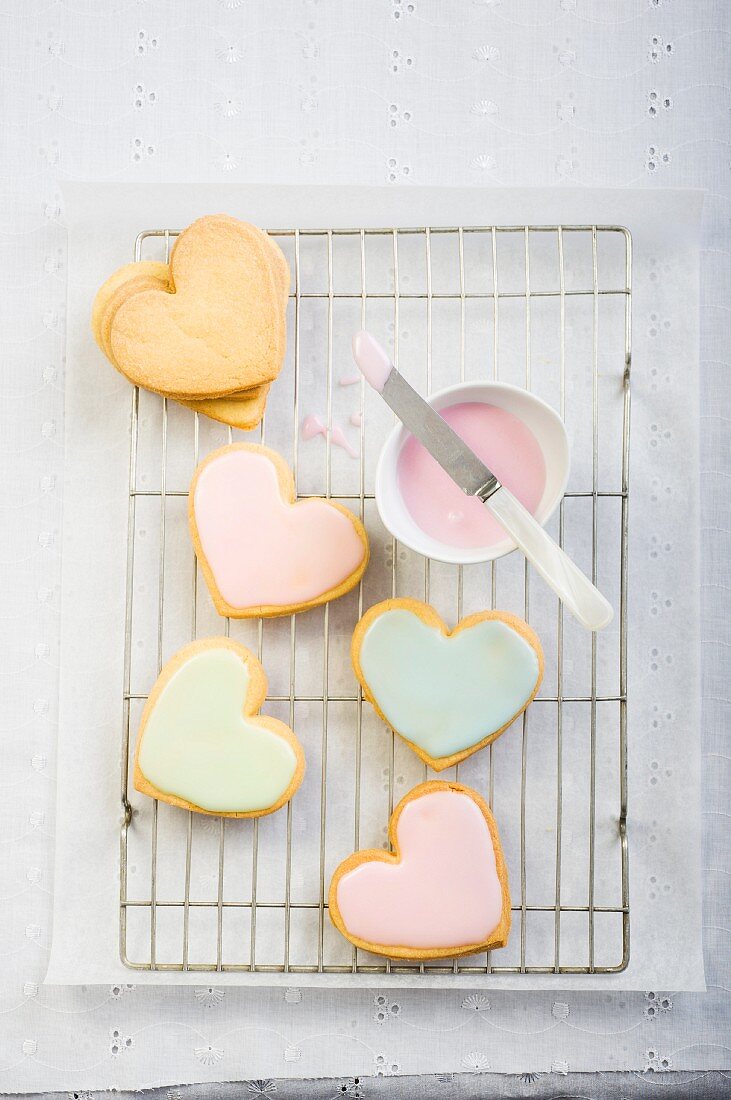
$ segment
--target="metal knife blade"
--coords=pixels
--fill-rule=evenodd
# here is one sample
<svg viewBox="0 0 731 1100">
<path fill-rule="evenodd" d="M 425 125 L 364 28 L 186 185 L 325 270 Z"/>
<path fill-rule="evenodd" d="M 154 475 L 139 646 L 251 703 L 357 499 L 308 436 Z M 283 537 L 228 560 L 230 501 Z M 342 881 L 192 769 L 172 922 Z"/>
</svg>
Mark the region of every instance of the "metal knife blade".
<svg viewBox="0 0 731 1100">
<path fill-rule="evenodd" d="M 484 501 L 500 488 L 501 484 L 492 472 L 454 431 L 450 426 L 405 380 L 393 367 L 382 389 L 382 396 L 411 434 L 415 436 L 438 463 L 467 496 L 475 496 Z"/>
</svg>

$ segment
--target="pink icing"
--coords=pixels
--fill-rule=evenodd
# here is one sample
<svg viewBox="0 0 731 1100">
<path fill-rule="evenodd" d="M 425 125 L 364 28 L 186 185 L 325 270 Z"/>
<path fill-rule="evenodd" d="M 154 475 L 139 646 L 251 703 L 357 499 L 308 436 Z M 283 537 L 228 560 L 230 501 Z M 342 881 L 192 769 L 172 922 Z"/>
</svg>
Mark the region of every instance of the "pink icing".
<svg viewBox="0 0 731 1100">
<path fill-rule="evenodd" d="M 487 941 L 501 920 L 503 898 L 491 835 L 480 807 L 465 793 L 441 789 L 418 797 L 407 803 L 397 822 L 397 838 L 400 860 L 396 865 L 377 861 L 363 863 L 343 875 L 337 886 L 337 903 L 347 932 L 356 938 L 377 945 L 433 949 L 456 948 Z"/>
<path fill-rule="evenodd" d="M 336 425 L 329 431 L 325 424 L 316 416 L 310 414 L 303 419 L 301 431 L 302 437 L 307 441 L 322 435 L 327 438 L 330 434 L 331 443 L 342 448 L 353 458 L 358 457 L 358 453 L 351 445 L 340 426 Z"/>
<path fill-rule="evenodd" d="M 265 455 L 233 446 L 205 466 L 198 477 L 194 500 L 194 514 L 201 546 L 222 597 L 231 607 L 279 606 L 304 603 L 337 586 L 361 565 L 365 548 L 349 517 L 322 499 L 304 500 L 292 505 L 282 499 L 274 465 Z"/>
<path fill-rule="evenodd" d="M 448 475 L 414 437 L 409 437 L 398 458 L 397 475 L 399 488 L 407 509 L 416 523 L 427 534 L 453 547 L 473 548 L 493 545 L 506 537 L 503 529 L 480 500 L 466 497 Z M 515 495 L 528 510 L 534 512 L 543 495 L 546 474 L 543 454 L 536 438 L 522 421 L 506 410 L 478 402 L 465 402 L 440 410 L 440 414 Z"/>
<path fill-rule="evenodd" d="M 361 330 L 354 336 L 352 344 L 353 356 L 356 364 L 368 383 L 378 392 L 382 392 L 392 368 L 392 364 L 385 350 L 368 332 Z"/>
<path fill-rule="evenodd" d="M 333 444 L 341 447 L 353 458 L 358 457 L 358 452 L 353 448 L 345 435 L 343 430 L 339 425 L 335 425 L 332 429 L 331 434 L 331 441 Z"/>
<path fill-rule="evenodd" d="M 307 415 L 302 422 L 302 438 L 308 441 L 320 435 L 327 436 L 327 428 L 323 422 L 317 417 L 313 415 Z"/>
</svg>

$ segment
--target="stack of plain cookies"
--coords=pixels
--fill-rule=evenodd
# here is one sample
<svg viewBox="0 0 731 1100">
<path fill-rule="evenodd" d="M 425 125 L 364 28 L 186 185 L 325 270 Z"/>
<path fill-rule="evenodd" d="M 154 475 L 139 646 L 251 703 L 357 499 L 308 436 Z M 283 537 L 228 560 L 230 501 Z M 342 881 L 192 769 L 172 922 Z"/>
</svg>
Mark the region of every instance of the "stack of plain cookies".
<svg viewBox="0 0 731 1100">
<path fill-rule="evenodd" d="M 249 431 L 258 425 L 263 415 L 269 388 L 281 369 L 285 353 L 285 320 L 290 277 L 288 263 L 276 243 L 259 228 L 226 215 L 202 216 L 180 234 L 175 243 L 168 262 L 142 261 L 125 265 L 108 278 L 97 293 L 91 314 L 94 339 L 111 363 L 134 384 L 174 400 L 223 423 Z"/>
</svg>

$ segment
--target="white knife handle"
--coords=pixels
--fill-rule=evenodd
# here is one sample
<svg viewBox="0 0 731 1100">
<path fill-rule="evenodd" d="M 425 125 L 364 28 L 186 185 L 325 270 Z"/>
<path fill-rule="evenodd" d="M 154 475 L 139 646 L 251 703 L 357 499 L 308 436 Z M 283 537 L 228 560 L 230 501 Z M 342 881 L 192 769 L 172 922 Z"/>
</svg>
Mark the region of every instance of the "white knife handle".
<svg viewBox="0 0 731 1100">
<path fill-rule="evenodd" d="M 486 505 L 517 544 L 525 556 L 578 620 L 591 631 L 598 631 L 607 625 L 613 617 L 613 609 L 606 599 L 509 490 L 502 486 L 485 501 Z"/>
</svg>

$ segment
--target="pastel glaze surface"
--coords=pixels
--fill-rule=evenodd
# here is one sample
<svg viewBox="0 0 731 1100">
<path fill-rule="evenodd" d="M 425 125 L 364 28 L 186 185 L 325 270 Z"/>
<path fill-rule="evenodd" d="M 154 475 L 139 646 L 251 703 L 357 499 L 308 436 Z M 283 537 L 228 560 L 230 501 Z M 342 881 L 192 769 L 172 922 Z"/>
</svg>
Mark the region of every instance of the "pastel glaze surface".
<svg viewBox="0 0 731 1100">
<path fill-rule="evenodd" d="M 382 392 L 393 366 L 386 351 L 368 332 L 361 330 L 354 337 L 352 343 L 353 356 L 356 364 L 368 383 L 378 392 Z"/>
<path fill-rule="evenodd" d="M 351 936 L 375 945 L 400 946 L 423 949 L 453 948 L 486 942 L 499 923 L 502 915 L 502 892 L 490 830 L 478 805 L 465 793 L 441 790 L 415 798 L 406 804 L 397 822 L 398 864 L 373 860 L 359 865 L 344 874 L 337 885 L 337 902 L 344 925 Z"/>
<path fill-rule="evenodd" d="M 292 504 L 282 498 L 275 465 L 263 454 L 232 448 L 211 461 L 200 471 L 195 488 L 194 511 L 199 540 L 221 596 L 231 607 L 284 606 L 305 603 L 338 586 L 361 565 L 366 550 L 349 517 L 323 500 L 306 500 Z"/>
<path fill-rule="evenodd" d="M 480 500 L 466 496 L 413 435 L 402 448 L 397 465 L 398 486 L 406 508 L 422 531 L 446 544 L 460 548 L 474 548 L 490 546 L 505 539 L 505 531 Z M 546 482 L 545 460 L 539 444 L 532 432 L 518 417 L 504 409 L 480 402 L 462 402 L 440 410 L 441 416 L 514 494 L 529 511 L 534 512 L 541 500 Z"/>
<path fill-rule="evenodd" d="M 297 757 L 291 745 L 283 738 L 246 718 L 242 712 L 250 681 L 247 665 L 232 650 L 210 648 L 194 654 L 177 669 L 165 685 L 146 723 L 137 762 L 145 778 L 160 790 L 212 812 L 243 812 L 263 810 L 275 804 L 290 786 L 297 767 Z"/>
<path fill-rule="evenodd" d="M 513 628 L 500 620 L 484 620 L 447 638 L 437 627 L 425 624 L 419 616 L 401 607 L 378 614 L 364 634 L 359 653 L 360 667 L 372 695 L 391 726 L 434 758 L 445 757 L 469 748 L 503 727 L 525 705 L 535 688 L 539 673 L 539 659 L 533 647 Z"/>
</svg>

